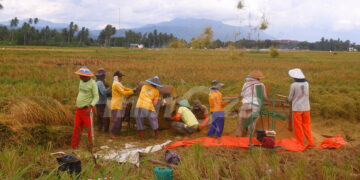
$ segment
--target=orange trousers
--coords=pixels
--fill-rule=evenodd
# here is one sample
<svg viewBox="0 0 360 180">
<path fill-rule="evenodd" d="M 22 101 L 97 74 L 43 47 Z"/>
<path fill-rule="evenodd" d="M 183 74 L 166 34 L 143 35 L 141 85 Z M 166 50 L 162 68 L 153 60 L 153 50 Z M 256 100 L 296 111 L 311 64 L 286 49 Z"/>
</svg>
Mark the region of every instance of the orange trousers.
<svg viewBox="0 0 360 180">
<path fill-rule="evenodd" d="M 76 108 L 75 120 L 73 133 L 71 143 L 71 147 L 74 149 L 78 148 L 81 138 L 81 134 L 84 128 L 87 131 L 88 137 L 89 146 L 91 147 L 93 143 L 92 142 L 92 138 L 91 123 L 90 116 L 89 116 L 86 114 L 87 108 L 80 109 Z"/>
<path fill-rule="evenodd" d="M 294 130 L 296 138 L 303 146 L 304 144 L 303 140 L 303 136 L 304 134 L 308 142 L 308 145 L 312 146 L 314 145 L 313 136 L 312 138 L 311 124 L 310 111 L 302 111 L 300 112 L 293 112 L 293 118 Z"/>
</svg>

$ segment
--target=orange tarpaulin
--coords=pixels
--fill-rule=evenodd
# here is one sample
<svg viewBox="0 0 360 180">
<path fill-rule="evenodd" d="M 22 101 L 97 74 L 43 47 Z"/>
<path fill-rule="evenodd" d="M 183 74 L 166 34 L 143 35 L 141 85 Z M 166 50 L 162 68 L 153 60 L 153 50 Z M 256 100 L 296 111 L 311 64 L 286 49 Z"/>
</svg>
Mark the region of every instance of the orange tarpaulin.
<svg viewBox="0 0 360 180">
<path fill-rule="evenodd" d="M 189 139 L 185 137 L 183 141 L 177 141 L 169 145 L 163 148 L 170 149 L 181 146 L 188 147 L 198 142 L 203 146 L 209 147 L 214 146 L 222 146 L 231 148 L 238 147 L 248 149 L 249 139 L 248 137 L 237 137 L 223 136 L 219 138 L 219 139 L 207 137 L 202 137 L 190 140 L 187 140 Z M 296 139 L 292 138 L 290 139 L 276 140 L 276 145 L 279 146 L 283 146 L 286 150 L 291 151 L 302 151 L 306 149 L 306 146 L 303 146 L 296 141 Z M 261 143 L 255 138 L 252 139 L 254 145 L 260 145 Z"/>
<path fill-rule="evenodd" d="M 343 139 L 341 135 L 338 135 L 334 138 L 327 138 L 323 140 L 323 141 L 317 148 L 323 149 L 327 148 L 332 149 L 337 149 L 341 147 L 343 145 L 347 144 L 347 142 Z"/>
<path fill-rule="evenodd" d="M 208 147 L 215 146 L 222 146 L 231 148 L 238 147 L 248 149 L 249 139 L 248 137 L 237 137 L 223 136 L 219 138 L 219 139 L 207 137 L 202 137 L 190 140 L 188 138 L 184 138 L 184 140 L 175 142 L 170 145 L 166 146 L 163 148 L 170 149 L 181 146 L 186 147 L 188 147 L 196 143 L 200 143 L 200 145 Z M 275 143 L 277 146 L 281 146 L 285 148 L 285 150 L 290 151 L 298 152 L 299 151 L 303 151 L 308 147 L 301 145 L 295 138 L 292 138 L 288 139 L 276 140 Z M 318 147 L 319 148 L 338 148 L 342 145 L 346 143 L 340 135 L 339 135 L 335 138 L 329 138 L 324 140 Z M 253 144 L 256 145 L 260 145 L 261 143 L 255 138 L 253 138 Z"/>
</svg>

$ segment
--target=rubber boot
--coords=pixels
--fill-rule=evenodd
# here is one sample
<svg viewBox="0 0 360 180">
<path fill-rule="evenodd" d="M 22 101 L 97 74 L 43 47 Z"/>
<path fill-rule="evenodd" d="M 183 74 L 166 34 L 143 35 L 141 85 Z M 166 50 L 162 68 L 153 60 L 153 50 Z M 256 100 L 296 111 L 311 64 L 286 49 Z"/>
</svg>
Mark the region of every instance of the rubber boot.
<svg viewBox="0 0 360 180">
<path fill-rule="evenodd" d="M 144 134 L 143 130 L 139 130 L 138 132 L 139 134 L 140 140 L 143 140 L 144 138 Z"/>
<path fill-rule="evenodd" d="M 156 140 L 158 137 L 158 130 L 154 130 Z"/>
</svg>

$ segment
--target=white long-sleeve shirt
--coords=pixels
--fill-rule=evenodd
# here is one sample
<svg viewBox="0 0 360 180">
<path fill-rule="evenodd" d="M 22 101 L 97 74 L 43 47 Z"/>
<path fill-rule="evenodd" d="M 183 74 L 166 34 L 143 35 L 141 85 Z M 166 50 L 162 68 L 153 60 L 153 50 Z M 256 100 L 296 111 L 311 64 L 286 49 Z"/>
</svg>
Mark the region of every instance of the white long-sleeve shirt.
<svg viewBox="0 0 360 180">
<path fill-rule="evenodd" d="M 310 110 L 309 95 L 309 86 L 308 82 L 295 82 L 291 84 L 290 91 L 288 98 L 288 100 L 292 102 L 292 110 L 295 111 L 308 111 Z"/>
</svg>

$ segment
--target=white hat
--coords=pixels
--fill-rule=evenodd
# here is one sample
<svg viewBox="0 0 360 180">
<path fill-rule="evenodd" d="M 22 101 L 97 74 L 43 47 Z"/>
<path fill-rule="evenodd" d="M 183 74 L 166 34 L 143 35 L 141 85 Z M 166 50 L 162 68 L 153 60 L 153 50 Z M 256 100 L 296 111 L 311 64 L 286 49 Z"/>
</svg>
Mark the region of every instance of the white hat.
<svg viewBox="0 0 360 180">
<path fill-rule="evenodd" d="M 288 74 L 289 74 L 290 77 L 298 79 L 305 79 L 305 76 L 301 70 L 302 69 L 297 68 L 289 70 Z"/>
</svg>

